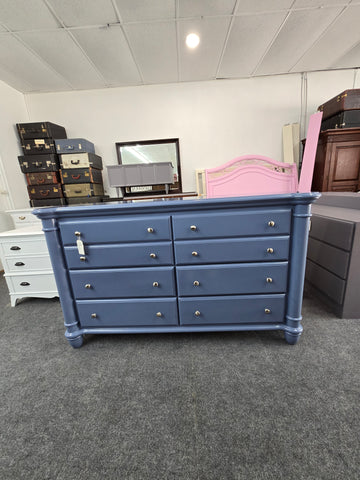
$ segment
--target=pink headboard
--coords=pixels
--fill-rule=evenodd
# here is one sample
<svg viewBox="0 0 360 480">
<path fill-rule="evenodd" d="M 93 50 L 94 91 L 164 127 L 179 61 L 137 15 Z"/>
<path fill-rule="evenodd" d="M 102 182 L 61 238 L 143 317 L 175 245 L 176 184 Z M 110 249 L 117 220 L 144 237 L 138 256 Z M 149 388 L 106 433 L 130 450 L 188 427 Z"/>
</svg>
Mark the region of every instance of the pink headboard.
<svg viewBox="0 0 360 480">
<path fill-rule="evenodd" d="M 268 157 L 257 155 L 248 155 L 239 157 L 232 160 L 219 167 L 205 170 L 207 198 L 252 195 L 260 195 L 303 192 L 310 192 L 319 133 L 322 115 L 322 112 L 317 112 L 310 117 L 306 143 L 304 153 L 300 180 L 298 183 L 298 175 L 296 165 L 279 162 Z"/>
</svg>

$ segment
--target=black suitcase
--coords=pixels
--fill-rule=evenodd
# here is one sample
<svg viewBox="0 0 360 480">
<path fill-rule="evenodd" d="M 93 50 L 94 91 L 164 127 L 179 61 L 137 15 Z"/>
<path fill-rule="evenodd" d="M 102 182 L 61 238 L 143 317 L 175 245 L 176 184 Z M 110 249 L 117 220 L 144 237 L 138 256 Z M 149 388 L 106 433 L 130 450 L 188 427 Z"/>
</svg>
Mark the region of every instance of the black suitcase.
<svg viewBox="0 0 360 480">
<path fill-rule="evenodd" d="M 47 199 L 34 199 L 29 201 L 31 207 L 36 207 L 51 206 L 66 205 L 67 203 L 66 199 L 64 198 L 51 198 Z"/>
<path fill-rule="evenodd" d="M 25 140 L 22 144 L 22 148 L 24 155 L 36 155 L 43 154 L 56 153 L 55 143 L 53 139 L 43 138 L 45 139 L 31 139 Z"/>
<path fill-rule="evenodd" d="M 66 132 L 65 128 L 59 125 L 49 122 L 36 122 L 34 123 L 20 123 L 16 124 L 20 140 L 31 139 L 51 138 L 54 139 L 63 139 L 67 138 Z"/>
<path fill-rule="evenodd" d="M 32 172 L 34 173 L 29 173 L 25 174 L 26 176 L 28 186 L 29 185 L 35 185 L 54 184 L 59 183 L 61 182 L 59 173 L 57 172 Z"/>
<path fill-rule="evenodd" d="M 358 110 L 353 110 L 343 111 L 337 114 L 322 121 L 321 126 L 321 130 L 345 128 L 360 127 L 360 109 L 356 109 Z"/>
<path fill-rule="evenodd" d="M 323 112 L 323 120 L 333 116 L 338 113 L 343 111 L 354 110 L 360 109 L 360 89 L 349 89 L 342 92 L 338 95 L 334 97 L 318 107 L 318 110 Z"/>
<path fill-rule="evenodd" d="M 72 169 L 64 169 L 60 170 L 62 182 L 63 184 L 76 183 L 102 183 L 102 174 L 101 170 L 94 169 L 90 167 L 86 168 Z"/>
<path fill-rule="evenodd" d="M 30 185 L 26 188 L 28 188 L 28 194 L 30 199 L 33 200 L 43 199 L 62 198 L 64 197 L 61 184 L 52 184 L 50 185 Z"/>
<path fill-rule="evenodd" d="M 59 170 L 59 165 L 58 156 L 55 154 L 50 154 L 46 155 L 39 155 L 19 156 L 18 158 L 21 170 L 24 173 L 49 172 L 55 172 Z"/>
</svg>

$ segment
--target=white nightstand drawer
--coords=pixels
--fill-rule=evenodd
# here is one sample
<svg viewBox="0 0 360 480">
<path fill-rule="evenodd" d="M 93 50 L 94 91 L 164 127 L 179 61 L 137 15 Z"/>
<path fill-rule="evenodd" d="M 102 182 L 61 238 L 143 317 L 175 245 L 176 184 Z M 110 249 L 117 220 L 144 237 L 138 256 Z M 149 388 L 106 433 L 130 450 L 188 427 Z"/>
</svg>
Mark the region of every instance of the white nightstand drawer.
<svg viewBox="0 0 360 480">
<path fill-rule="evenodd" d="M 20 255 L 12 257 L 12 256 L 4 258 L 4 265 L 6 273 L 19 273 L 31 271 L 52 271 L 52 268 L 50 258 L 48 254 L 44 255 L 34 256 L 28 256 Z"/>
<path fill-rule="evenodd" d="M 20 296 L 31 296 L 35 293 L 57 292 L 56 282 L 53 273 L 28 273 L 23 275 L 11 274 L 5 274 L 4 276 L 6 279 L 10 293 L 22 294 Z"/>
<path fill-rule="evenodd" d="M 15 225 L 15 228 L 21 228 L 30 225 L 36 224 L 40 226 L 41 226 L 41 221 L 35 216 L 31 213 L 32 209 L 25 209 L 23 210 L 19 210 L 7 211 L 11 216 Z"/>
<path fill-rule="evenodd" d="M 15 238 L 17 237 L 7 239 L 2 243 L 2 247 L 3 255 L 7 257 L 10 256 L 14 256 L 19 257 L 24 255 L 33 254 L 37 254 L 48 253 L 48 251 L 45 239 L 42 235 L 40 238 L 33 238 L 28 240 L 23 238 Z"/>
</svg>

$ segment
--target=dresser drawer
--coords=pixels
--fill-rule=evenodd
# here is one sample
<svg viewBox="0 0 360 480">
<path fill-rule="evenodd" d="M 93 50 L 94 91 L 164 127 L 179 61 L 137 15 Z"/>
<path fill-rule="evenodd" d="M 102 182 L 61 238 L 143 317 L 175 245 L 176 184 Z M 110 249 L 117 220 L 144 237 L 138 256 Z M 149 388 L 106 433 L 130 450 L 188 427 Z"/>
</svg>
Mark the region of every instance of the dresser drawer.
<svg viewBox="0 0 360 480">
<path fill-rule="evenodd" d="M 86 245 L 85 250 L 85 255 L 81 257 L 76 247 L 65 247 L 64 249 L 68 267 L 72 269 L 99 268 L 116 267 L 139 266 L 173 265 L 173 250 L 171 242 L 154 242 L 152 243 L 126 244 L 92 245 Z"/>
<path fill-rule="evenodd" d="M 240 294 L 281 293 L 286 292 L 287 280 L 287 272 L 288 266 L 287 262 L 275 263 L 247 264 L 219 265 L 210 266 L 206 265 L 177 267 L 177 283 L 179 296 L 233 295 Z"/>
<path fill-rule="evenodd" d="M 15 224 L 16 229 L 17 228 L 21 228 L 30 225 L 39 225 L 39 229 L 41 229 L 41 222 L 36 216 L 31 213 L 31 210 L 16 210 L 14 211 L 7 211 L 11 216 Z"/>
<path fill-rule="evenodd" d="M 259 261 L 265 262 L 287 260 L 289 253 L 289 236 L 258 237 L 235 239 L 192 240 L 184 241 L 176 241 L 174 246 L 175 250 L 175 257 L 177 265 L 186 264 L 225 263 Z"/>
<path fill-rule="evenodd" d="M 309 259 L 333 273 L 341 278 L 346 279 L 350 260 L 350 252 L 348 252 L 320 241 L 313 238 L 309 238 L 308 249 L 307 255 Z"/>
<path fill-rule="evenodd" d="M 183 239 L 189 239 L 225 237 L 236 237 L 262 235 L 286 235 L 290 233 L 291 221 L 291 208 L 286 209 L 245 209 L 230 211 L 219 211 L 215 213 L 190 214 L 173 216 L 173 223 L 174 237 L 176 240 Z"/>
<path fill-rule="evenodd" d="M 346 285 L 346 281 L 340 278 L 324 268 L 308 260 L 306 264 L 306 270 L 305 279 L 337 304 L 341 305 L 343 302 L 345 291 Z"/>
<path fill-rule="evenodd" d="M 124 218 L 115 217 L 111 219 L 100 218 L 75 221 L 64 221 L 60 222 L 60 229 L 64 245 L 75 245 L 77 237 L 74 232 L 80 232 L 80 238 L 85 244 L 94 243 L 111 243 L 146 242 L 171 240 L 170 216 L 154 216 L 150 215 L 145 217 L 128 217 Z"/>
<path fill-rule="evenodd" d="M 70 276 L 75 296 L 78 299 L 113 298 L 142 297 L 163 297 L 176 295 L 175 291 L 174 272 L 174 267 L 149 267 L 145 268 L 104 269 L 81 271 L 71 271 Z"/>
<path fill-rule="evenodd" d="M 35 254 L 48 253 L 45 237 L 41 235 L 42 236 L 36 239 L 28 240 L 20 239 L 15 237 L 12 239 L 8 239 L 1 244 L 2 249 L 5 256 L 15 256 L 17 257 L 30 254 Z"/>
<path fill-rule="evenodd" d="M 4 276 L 8 285 L 10 293 L 16 293 L 23 296 L 32 296 L 33 293 L 57 292 L 57 288 L 54 276 L 52 273 L 30 273 L 30 272 L 23 275 L 11 274 L 5 274 Z"/>
<path fill-rule="evenodd" d="M 80 320 L 81 327 L 118 327 L 149 326 L 178 325 L 177 302 L 175 298 L 159 298 L 155 299 L 119 300 L 77 301 L 76 304 Z"/>
<path fill-rule="evenodd" d="M 40 271 L 47 270 L 52 271 L 51 261 L 49 255 L 29 256 L 22 256 L 20 255 L 16 257 L 4 257 L 4 263 L 5 271 L 10 273 L 20 273 L 26 271 Z"/>
<path fill-rule="evenodd" d="M 179 313 L 181 325 L 232 324 L 273 323 L 284 322 L 286 296 L 283 294 L 273 295 L 253 295 L 231 296 L 209 297 L 183 298 L 179 298 Z"/>
</svg>

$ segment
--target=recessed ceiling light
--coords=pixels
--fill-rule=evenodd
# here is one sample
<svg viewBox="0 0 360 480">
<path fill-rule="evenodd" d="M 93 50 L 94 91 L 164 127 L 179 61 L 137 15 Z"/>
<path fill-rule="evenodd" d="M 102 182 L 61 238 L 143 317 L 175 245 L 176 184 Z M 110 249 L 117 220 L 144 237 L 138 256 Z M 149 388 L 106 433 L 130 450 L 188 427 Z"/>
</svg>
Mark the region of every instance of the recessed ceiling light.
<svg viewBox="0 0 360 480">
<path fill-rule="evenodd" d="M 200 39 L 198 35 L 194 33 L 190 33 L 192 34 L 188 34 L 186 38 L 186 45 L 190 48 L 195 48 L 199 45 Z"/>
</svg>

